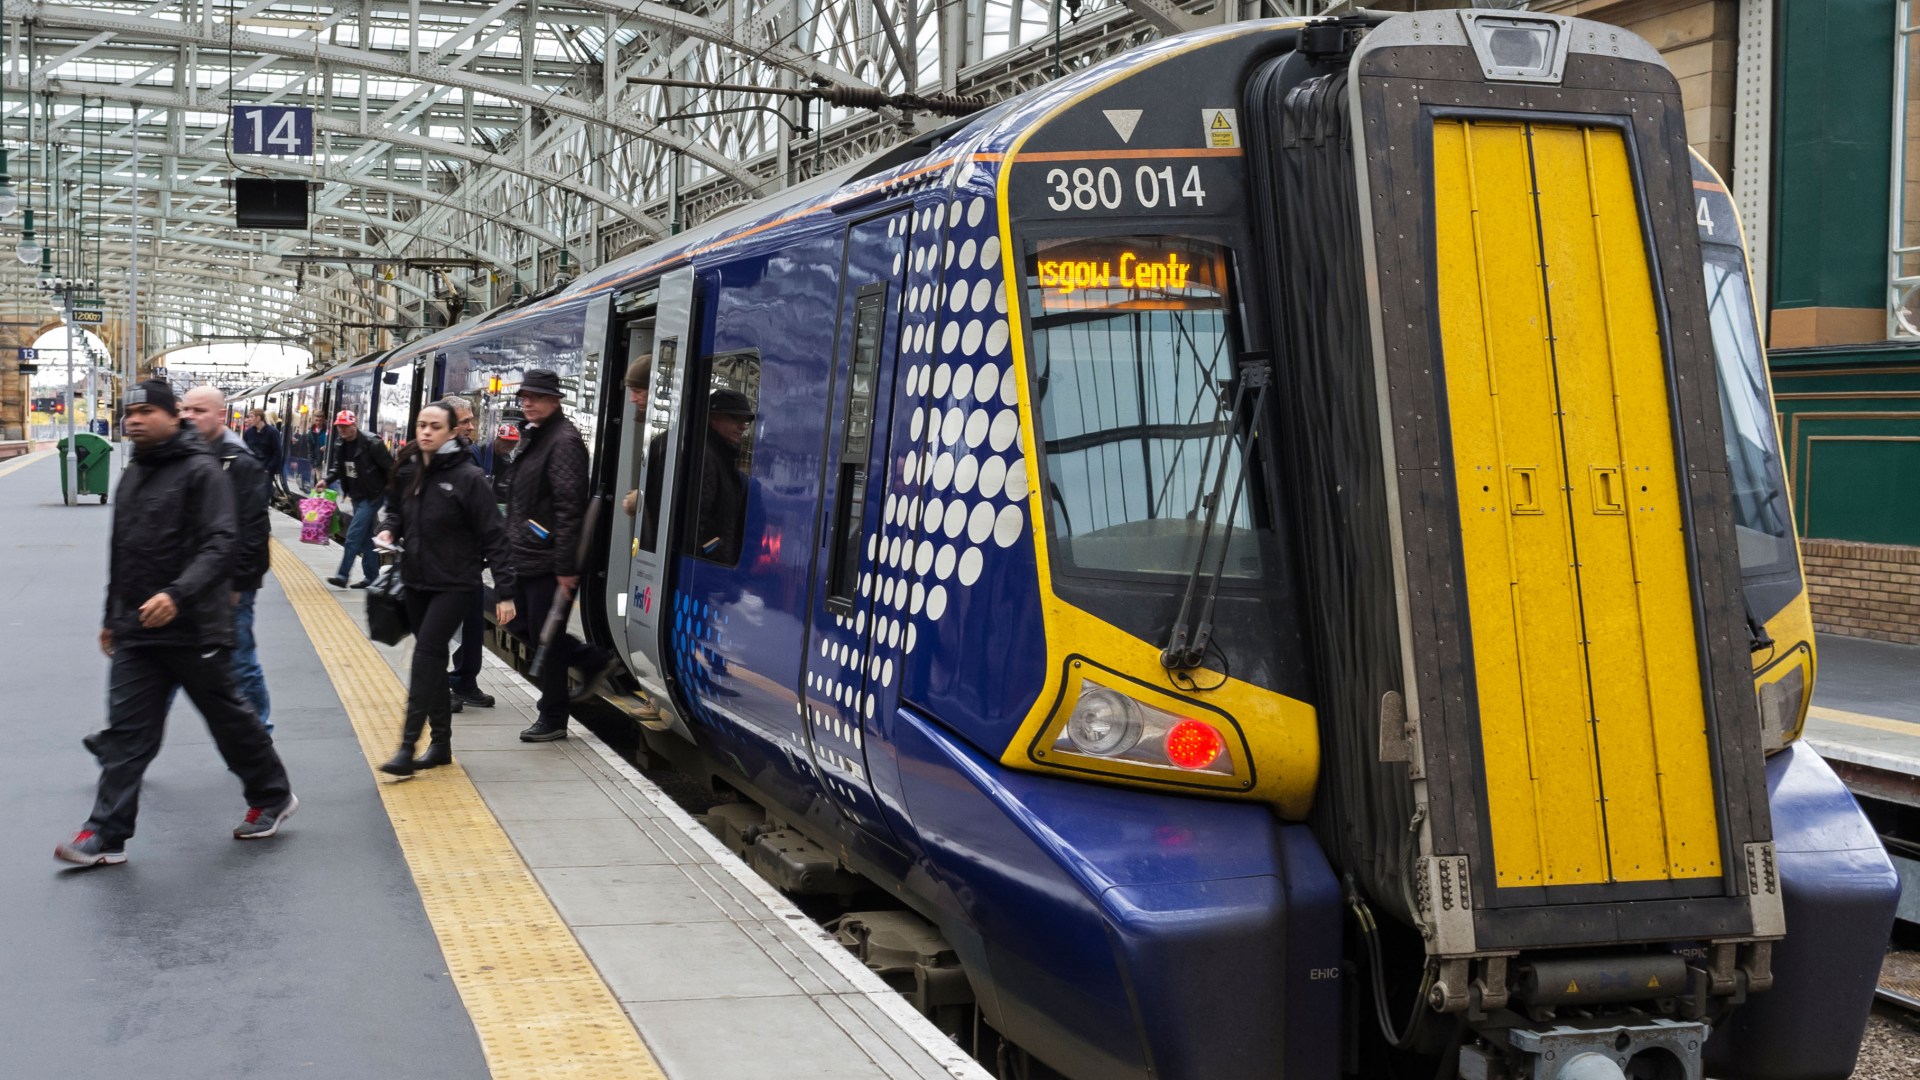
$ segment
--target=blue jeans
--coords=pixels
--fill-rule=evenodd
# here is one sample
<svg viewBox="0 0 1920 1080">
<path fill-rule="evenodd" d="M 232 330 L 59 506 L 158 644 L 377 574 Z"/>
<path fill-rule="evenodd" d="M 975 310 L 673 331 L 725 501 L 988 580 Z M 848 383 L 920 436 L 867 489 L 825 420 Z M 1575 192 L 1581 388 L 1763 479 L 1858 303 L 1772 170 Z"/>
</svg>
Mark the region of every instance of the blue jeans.
<svg viewBox="0 0 1920 1080">
<path fill-rule="evenodd" d="M 345 551 L 337 575 L 346 578 L 356 557 L 361 559 L 365 578 L 370 579 L 377 576 L 380 567 L 378 554 L 372 546 L 372 537 L 384 499 L 382 495 L 370 499 L 356 500 L 345 540 Z"/>
<path fill-rule="evenodd" d="M 234 679 L 239 696 L 252 705 L 269 734 L 273 729 L 270 719 L 270 699 L 263 670 L 259 662 L 254 631 L 255 602 L 256 592 L 244 591 L 234 609 L 234 625 L 237 645 L 233 652 Z"/>
</svg>

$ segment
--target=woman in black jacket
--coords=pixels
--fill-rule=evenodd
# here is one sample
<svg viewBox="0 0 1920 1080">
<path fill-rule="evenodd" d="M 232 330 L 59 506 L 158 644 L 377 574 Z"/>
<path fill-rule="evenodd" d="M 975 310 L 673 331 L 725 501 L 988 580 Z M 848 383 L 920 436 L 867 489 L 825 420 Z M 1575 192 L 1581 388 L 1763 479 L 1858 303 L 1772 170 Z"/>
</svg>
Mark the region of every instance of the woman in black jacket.
<svg viewBox="0 0 1920 1080">
<path fill-rule="evenodd" d="M 402 449 L 391 480 L 378 541 L 384 545 L 403 543 L 400 572 L 415 640 L 406 713 L 399 750 L 380 770 L 405 779 L 418 770 L 451 763 L 451 701 L 447 678 L 448 644 L 481 586 L 482 557 L 493 570 L 495 591 L 504 598 L 513 595 L 514 580 L 504 523 L 487 478 L 453 436 L 457 418 L 451 409 L 437 401 L 422 408 L 415 423 L 415 440 Z M 516 615 L 513 601 L 502 598 L 495 615 L 503 626 Z M 432 727 L 428 750 L 416 760 L 413 752 L 424 727 Z"/>
</svg>

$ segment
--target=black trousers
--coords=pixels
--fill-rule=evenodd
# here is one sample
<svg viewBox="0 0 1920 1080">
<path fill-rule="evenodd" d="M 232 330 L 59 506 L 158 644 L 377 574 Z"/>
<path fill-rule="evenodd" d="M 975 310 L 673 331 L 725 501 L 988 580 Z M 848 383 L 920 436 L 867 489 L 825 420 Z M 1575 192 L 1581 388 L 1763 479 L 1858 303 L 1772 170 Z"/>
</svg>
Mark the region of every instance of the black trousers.
<svg viewBox="0 0 1920 1080">
<path fill-rule="evenodd" d="M 482 669 L 485 625 L 485 590 L 475 589 L 469 607 L 460 628 L 460 645 L 453 655 L 453 668 L 448 677 L 452 688 L 470 692 L 478 691 L 477 679 Z"/>
<path fill-rule="evenodd" d="M 230 649 L 183 646 L 124 646 L 116 649 L 111 659 L 108 726 L 100 738 L 101 775 L 88 827 L 110 845 L 133 838 L 143 775 L 161 748 L 169 705 L 176 688 L 183 689 L 205 719 L 212 738 L 228 769 L 241 779 L 247 805 L 275 809 L 290 796 L 289 781 L 269 735 L 250 705 L 236 691 Z"/>
<path fill-rule="evenodd" d="M 552 653 L 538 681 L 540 692 L 537 711 L 540 722 L 552 726 L 564 726 L 569 720 L 569 667 L 592 672 L 607 661 L 605 651 L 584 643 L 563 630 L 553 642 Z M 509 629 L 537 653 L 539 637 L 558 594 L 558 580 L 552 575 L 518 578 L 516 586 L 516 617 Z"/>
<path fill-rule="evenodd" d="M 450 690 L 446 676 L 451 638 L 473 604 L 474 590 L 430 591 L 409 587 L 404 594 L 414 638 L 407 707 L 402 738 L 403 745 L 411 746 L 418 738 L 423 728 L 430 726 L 435 741 L 447 741 L 451 734 Z"/>
</svg>

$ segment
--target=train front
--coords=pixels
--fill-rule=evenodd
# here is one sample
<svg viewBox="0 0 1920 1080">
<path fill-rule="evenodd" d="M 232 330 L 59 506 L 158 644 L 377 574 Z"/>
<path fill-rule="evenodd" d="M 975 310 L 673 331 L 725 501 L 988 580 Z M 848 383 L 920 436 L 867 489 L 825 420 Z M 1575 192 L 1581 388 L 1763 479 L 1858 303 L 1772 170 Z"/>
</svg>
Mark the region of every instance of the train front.
<svg viewBox="0 0 1920 1080">
<path fill-rule="evenodd" d="M 1622 29 L 1511 11 L 1446 11 L 1391 18 L 1242 24 L 1160 41 L 999 112 L 952 156 L 947 280 L 928 304 L 927 365 L 907 371 L 927 437 L 961 448 L 921 466 L 985 478 L 975 447 L 1022 452 L 994 482 L 1025 514 L 959 523 L 989 557 L 961 574 L 1003 601 L 997 626 L 958 627 L 916 679 L 933 722 L 901 739 L 904 788 L 982 936 L 973 959 L 991 973 L 990 1020 L 1069 1076 L 1381 1076 L 1397 1054 L 1447 1058 L 1473 1076 L 1700 1076 L 1708 1053 L 1721 1077 L 1837 1077 L 1852 1065 L 1892 902 L 1890 867 L 1843 787 L 1755 704 L 1754 657 L 1766 629 L 1747 617 L 1680 91 L 1653 49 Z M 1011 365 L 993 392 L 1014 408 L 975 436 L 966 380 Z M 965 311 L 1002 310 L 1011 341 L 969 331 Z M 913 759 L 936 760 L 967 784 L 917 780 Z"/>
</svg>

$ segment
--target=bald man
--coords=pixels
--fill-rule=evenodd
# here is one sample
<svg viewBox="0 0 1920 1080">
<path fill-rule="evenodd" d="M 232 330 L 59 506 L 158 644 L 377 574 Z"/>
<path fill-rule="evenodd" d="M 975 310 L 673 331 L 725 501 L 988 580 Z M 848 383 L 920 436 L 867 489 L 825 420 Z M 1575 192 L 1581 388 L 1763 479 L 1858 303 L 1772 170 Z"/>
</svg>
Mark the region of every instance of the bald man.
<svg viewBox="0 0 1920 1080">
<path fill-rule="evenodd" d="M 231 559 L 230 591 L 234 607 L 236 646 L 233 652 L 234 675 L 240 696 L 252 704 L 266 730 L 271 733 L 270 702 L 263 671 L 259 663 L 253 629 L 255 597 L 267 570 L 270 532 L 268 479 L 264 462 L 255 456 L 241 436 L 226 426 L 226 400 L 218 388 L 203 386 L 188 390 L 181 402 L 182 419 L 194 429 L 220 462 L 232 486 L 237 529 Z"/>
</svg>

